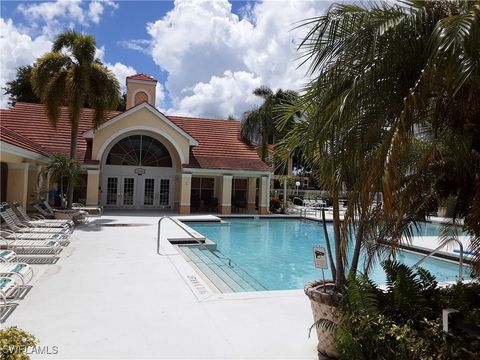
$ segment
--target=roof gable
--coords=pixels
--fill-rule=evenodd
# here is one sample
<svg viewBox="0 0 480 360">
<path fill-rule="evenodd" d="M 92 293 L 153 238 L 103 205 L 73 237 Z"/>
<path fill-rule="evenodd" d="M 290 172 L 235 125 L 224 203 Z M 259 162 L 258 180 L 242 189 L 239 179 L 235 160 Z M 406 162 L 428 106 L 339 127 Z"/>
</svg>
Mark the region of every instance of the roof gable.
<svg viewBox="0 0 480 360">
<path fill-rule="evenodd" d="M 128 110 L 113 117 L 103 123 L 95 129 L 90 129 L 82 134 L 86 138 L 93 138 L 95 132 L 103 129 L 129 116 L 134 113 L 145 109 L 149 111 L 153 114 L 160 120 L 167 124 L 177 132 L 187 139 L 190 145 L 194 146 L 198 145 L 198 141 L 187 132 L 178 126 L 162 113 L 148 103 L 144 102 L 133 107 Z"/>
</svg>

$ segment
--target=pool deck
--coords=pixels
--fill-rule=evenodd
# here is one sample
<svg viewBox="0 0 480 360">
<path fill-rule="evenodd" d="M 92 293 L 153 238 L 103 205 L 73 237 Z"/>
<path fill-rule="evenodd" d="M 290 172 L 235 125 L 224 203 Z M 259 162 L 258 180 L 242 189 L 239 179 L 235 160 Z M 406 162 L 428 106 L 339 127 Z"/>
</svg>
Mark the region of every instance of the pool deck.
<svg viewBox="0 0 480 360">
<path fill-rule="evenodd" d="M 59 348 L 56 355 L 30 355 L 34 358 L 68 359 L 89 358 L 230 359 L 317 359 L 315 335 L 308 339 L 308 330 L 313 321 L 309 303 L 302 290 L 228 294 L 218 294 L 204 287 L 202 278 L 191 277 L 195 274 L 183 258 L 166 245 L 166 252 L 172 255 L 158 255 L 156 237 L 159 214 L 141 213 L 135 216 L 125 213 L 111 213 L 75 229 L 70 245 L 64 249 L 56 265 L 33 265 L 36 272 L 30 291 L 2 326 L 18 326 L 34 334 L 40 341 L 42 346 Z M 177 225 L 170 221 L 164 221 L 164 232 L 175 237 L 179 230 Z M 107 226 L 119 224 L 135 224 L 140 226 Z"/>
</svg>

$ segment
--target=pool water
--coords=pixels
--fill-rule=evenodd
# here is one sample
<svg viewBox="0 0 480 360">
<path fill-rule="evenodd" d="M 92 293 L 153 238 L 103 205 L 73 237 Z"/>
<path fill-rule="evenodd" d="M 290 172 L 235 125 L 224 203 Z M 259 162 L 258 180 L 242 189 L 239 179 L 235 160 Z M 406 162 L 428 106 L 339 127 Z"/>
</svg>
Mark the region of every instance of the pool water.
<svg viewBox="0 0 480 360">
<path fill-rule="evenodd" d="M 223 257 L 229 258 L 266 288 L 272 290 L 301 289 L 306 282 L 321 278 L 321 270 L 314 267 L 312 248 L 316 245 L 326 246 L 322 224 L 318 222 L 298 219 L 268 219 L 262 218 L 257 220 L 247 219 L 226 219 L 223 223 L 192 222 L 187 224 L 192 228 L 217 244 L 217 249 Z M 421 265 L 435 275 L 438 281 L 456 280 L 458 276 L 458 265 L 445 261 L 429 258 Z M 397 260 L 409 266 L 414 265 L 422 256 L 400 250 L 397 254 Z M 370 276 L 377 284 L 384 284 L 386 279 L 381 267 L 378 263 L 370 272 Z M 333 226 L 328 224 L 329 239 L 333 239 Z M 331 278 L 330 270 L 325 270 L 325 278 Z M 469 271 L 464 270 L 465 276 Z"/>
</svg>

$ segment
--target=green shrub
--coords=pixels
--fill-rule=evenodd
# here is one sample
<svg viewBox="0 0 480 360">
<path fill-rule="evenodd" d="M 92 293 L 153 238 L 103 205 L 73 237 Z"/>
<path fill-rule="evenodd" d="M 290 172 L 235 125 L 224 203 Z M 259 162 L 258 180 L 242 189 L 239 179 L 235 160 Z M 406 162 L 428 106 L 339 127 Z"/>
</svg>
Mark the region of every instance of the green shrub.
<svg viewBox="0 0 480 360">
<path fill-rule="evenodd" d="M 5 360 L 25 360 L 30 359 L 26 351 L 28 347 L 33 347 L 37 345 L 38 341 L 35 337 L 27 332 L 22 330 L 17 327 L 9 327 L 0 331 L 0 359 Z"/>
<path fill-rule="evenodd" d="M 342 315 L 340 323 L 335 328 L 337 347 L 341 359 L 406 359 L 467 359 L 480 351 L 478 339 L 471 338 L 464 334 L 447 333 L 442 330 L 442 308 L 453 307 L 468 315 L 468 320 L 477 323 L 480 303 L 479 298 L 480 285 L 476 283 L 465 284 L 461 283 L 445 288 L 438 288 L 435 278 L 427 271 L 421 268 L 414 269 L 394 261 L 386 261 L 382 265 L 387 276 L 386 289 L 382 290 L 365 275 L 350 279 L 339 306 Z"/>
</svg>

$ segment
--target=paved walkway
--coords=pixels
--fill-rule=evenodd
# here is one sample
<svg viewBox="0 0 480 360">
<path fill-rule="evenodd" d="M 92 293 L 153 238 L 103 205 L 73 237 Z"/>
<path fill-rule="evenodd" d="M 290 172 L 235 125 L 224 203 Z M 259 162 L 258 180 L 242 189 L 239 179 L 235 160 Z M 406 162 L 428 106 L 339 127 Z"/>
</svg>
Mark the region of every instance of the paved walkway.
<svg viewBox="0 0 480 360">
<path fill-rule="evenodd" d="M 315 335 L 308 339 L 308 332 L 312 319 L 309 303 L 302 290 L 294 291 L 236 294 L 232 295 L 199 295 L 186 276 L 191 270 L 180 255 L 162 256 L 156 254 L 156 224 L 159 218 L 145 214 L 133 217 L 114 213 L 93 221 L 90 225 L 76 229 L 71 244 L 63 251 L 58 264 L 36 266 L 37 273 L 30 292 L 3 326 L 17 325 L 39 337 L 42 346 L 58 347 L 58 354 L 41 356 L 49 359 L 92 358 L 231 359 L 259 358 L 264 359 L 317 359 Z M 139 226 L 107 226 L 124 223 Z"/>
</svg>

